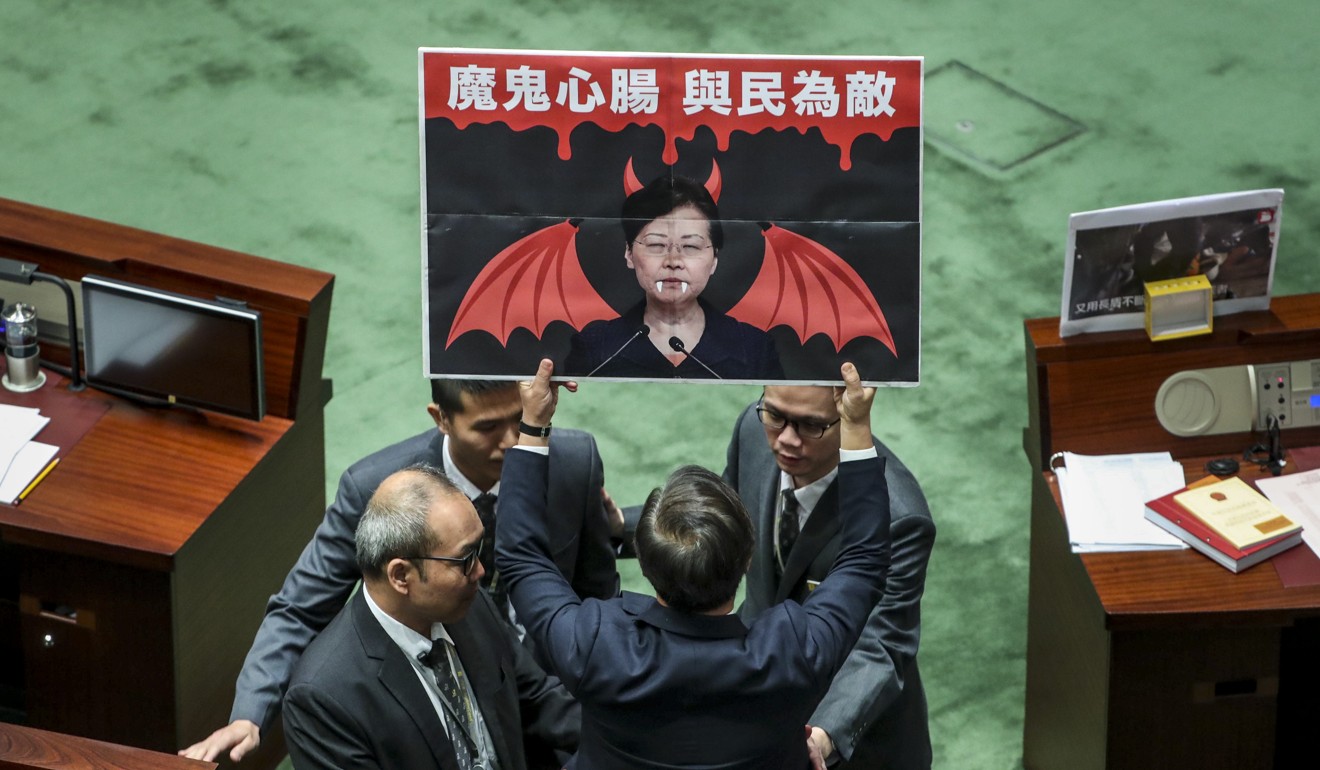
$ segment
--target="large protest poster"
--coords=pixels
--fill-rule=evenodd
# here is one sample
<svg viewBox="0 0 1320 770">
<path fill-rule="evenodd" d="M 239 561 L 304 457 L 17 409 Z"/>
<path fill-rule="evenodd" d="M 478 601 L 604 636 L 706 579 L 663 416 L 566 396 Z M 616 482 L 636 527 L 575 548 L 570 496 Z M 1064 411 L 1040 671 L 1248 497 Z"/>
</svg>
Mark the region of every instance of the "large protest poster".
<svg viewBox="0 0 1320 770">
<path fill-rule="evenodd" d="M 557 374 L 576 378 L 817 383 L 838 382 L 838 365 L 848 359 L 872 384 L 915 385 L 920 371 L 922 60 L 918 58 L 739 56 L 422 49 L 419 54 L 423 213 L 424 355 L 427 376 L 504 378 L 527 377 L 542 357 L 555 359 Z"/>
</svg>

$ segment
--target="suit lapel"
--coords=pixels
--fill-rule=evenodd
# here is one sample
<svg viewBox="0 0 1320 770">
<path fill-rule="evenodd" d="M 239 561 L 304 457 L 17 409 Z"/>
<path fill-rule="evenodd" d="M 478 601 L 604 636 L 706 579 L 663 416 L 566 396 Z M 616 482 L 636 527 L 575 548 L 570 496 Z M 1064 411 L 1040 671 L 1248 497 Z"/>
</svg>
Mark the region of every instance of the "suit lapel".
<svg viewBox="0 0 1320 770">
<path fill-rule="evenodd" d="M 385 690 L 395 698 L 414 724 L 435 758 L 437 766 L 451 770 L 459 770 L 453 746 L 449 742 L 444 726 L 410 662 L 373 616 L 363 597 L 361 588 L 351 601 L 354 621 L 367 656 L 380 662 L 378 678 Z"/>
<path fill-rule="evenodd" d="M 810 566 L 840 529 L 838 513 L 838 479 L 827 488 L 814 508 L 793 547 L 776 593 L 775 603 L 782 602 L 789 598 L 805 599 L 805 591 L 798 590 Z"/>
</svg>

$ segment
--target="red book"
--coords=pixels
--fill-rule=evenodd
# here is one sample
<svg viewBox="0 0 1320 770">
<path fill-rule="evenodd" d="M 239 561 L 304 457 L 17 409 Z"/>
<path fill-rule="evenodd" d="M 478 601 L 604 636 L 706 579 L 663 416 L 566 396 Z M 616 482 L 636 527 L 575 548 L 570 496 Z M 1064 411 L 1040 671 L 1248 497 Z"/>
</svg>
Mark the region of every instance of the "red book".
<svg viewBox="0 0 1320 770">
<path fill-rule="evenodd" d="M 1259 542 L 1240 551 L 1174 500 L 1174 496 L 1187 490 L 1181 489 L 1146 503 L 1145 518 L 1165 530 L 1178 537 L 1191 546 L 1236 574 L 1302 542 L 1300 529 L 1274 539 Z"/>
</svg>

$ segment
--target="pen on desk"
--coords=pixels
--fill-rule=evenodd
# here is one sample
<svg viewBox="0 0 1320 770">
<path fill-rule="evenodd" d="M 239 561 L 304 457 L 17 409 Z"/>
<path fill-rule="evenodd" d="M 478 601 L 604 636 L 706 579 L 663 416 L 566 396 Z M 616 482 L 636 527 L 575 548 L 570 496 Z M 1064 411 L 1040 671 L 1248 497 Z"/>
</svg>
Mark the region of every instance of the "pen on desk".
<svg viewBox="0 0 1320 770">
<path fill-rule="evenodd" d="M 60 462 L 60 458 L 56 457 L 34 478 L 20 494 L 15 502 L 17 504 L 26 498 L 32 491 L 55 467 Z"/>
</svg>

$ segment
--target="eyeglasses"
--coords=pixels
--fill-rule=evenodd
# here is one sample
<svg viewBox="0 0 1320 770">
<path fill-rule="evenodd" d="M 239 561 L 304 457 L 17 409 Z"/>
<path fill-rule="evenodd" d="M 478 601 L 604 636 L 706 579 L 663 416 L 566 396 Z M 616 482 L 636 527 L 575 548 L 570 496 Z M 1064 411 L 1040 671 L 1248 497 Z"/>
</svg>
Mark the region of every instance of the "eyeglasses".
<svg viewBox="0 0 1320 770">
<path fill-rule="evenodd" d="M 662 238 L 649 238 L 645 240 L 636 240 L 632 243 L 645 254 L 652 257 L 663 257 L 675 251 L 682 256 L 690 258 L 698 257 L 711 248 L 711 244 L 704 239 L 698 238 L 684 239 L 676 244 Z"/>
<path fill-rule="evenodd" d="M 403 558 L 433 561 L 448 562 L 460 565 L 464 576 L 469 576 L 472 572 L 476 563 L 478 562 L 482 549 L 483 542 L 479 540 L 475 547 L 465 555 L 461 557 L 429 556 L 430 555 L 405 557 Z"/>
<path fill-rule="evenodd" d="M 841 422 L 841 418 L 827 423 L 812 420 L 800 419 L 791 419 L 766 406 L 758 405 L 756 409 L 760 421 L 768 428 L 775 431 L 781 431 L 788 426 L 791 425 L 799 436 L 809 439 L 819 439 L 831 428 Z"/>
</svg>

